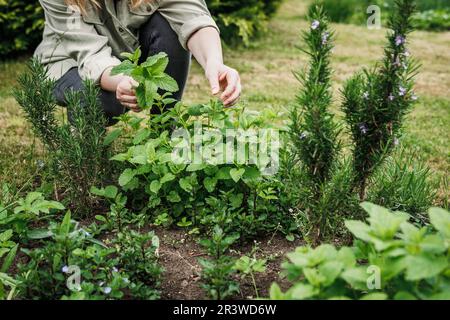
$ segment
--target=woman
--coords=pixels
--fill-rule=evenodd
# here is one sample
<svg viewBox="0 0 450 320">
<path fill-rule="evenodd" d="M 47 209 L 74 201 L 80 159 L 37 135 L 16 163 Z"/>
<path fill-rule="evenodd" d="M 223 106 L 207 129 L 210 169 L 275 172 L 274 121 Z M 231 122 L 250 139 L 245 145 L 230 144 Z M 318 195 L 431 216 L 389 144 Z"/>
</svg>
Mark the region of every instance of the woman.
<svg viewBox="0 0 450 320">
<path fill-rule="evenodd" d="M 34 53 L 49 69 L 50 76 L 57 81 L 54 93 L 58 103 L 65 105 L 65 93 L 69 90 L 83 90 L 83 79 L 90 79 L 101 85 L 100 100 L 109 124 L 114 124 L 114 118 L 129 110 L 140 112 L 134 90 L 136 83 L 132 78 L 122 75 L 111 76 L 111 69 L 120 63 L 119 57 L 122 52 L 131 52 L 140 46 L 143 53 L 142 60 L 153 54 L 164 52 L 168 54 L 170 61 L 166 72 L 178 82 L 180 91 L 174 95 L 177 100 L 181 99 L 186 82 L 192 53 L 204 70 L 211 87 L 212 95 L 219 95 L 225 106 L 231 106 L 237 102 L 241 92 L 240 78 L 237 71 L 225 65 L 224 66 L 219 31 L 208 10 L 204 0 L 39 0 L 45 12 L 45 28 L 42 42 Z"/>
</svg>

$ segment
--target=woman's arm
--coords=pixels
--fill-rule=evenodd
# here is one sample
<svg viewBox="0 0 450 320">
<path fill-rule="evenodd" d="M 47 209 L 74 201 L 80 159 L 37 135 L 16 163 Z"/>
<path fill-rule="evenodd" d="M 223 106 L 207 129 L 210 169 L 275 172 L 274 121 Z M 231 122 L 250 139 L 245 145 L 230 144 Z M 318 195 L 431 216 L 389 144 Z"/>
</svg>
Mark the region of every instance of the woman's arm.
<svg viewBox="0 0 450 320">
<path fill-rule="evenodd" d="M 220 98 L 227 107 L 234 105 L 238 100 L 242 90 L 239 73 L 235 70 L 223 64 L 223 59 L 221 42 L 219 34 L 215 28 L 211 27 L 207 27 L 199 30 L 190 37 L 187 43 L 188 48 L 205 71 L 205 74 L 209 81 L 211 86 L 212 94 L 217 95 L 221 92 Z"/>
</svg>

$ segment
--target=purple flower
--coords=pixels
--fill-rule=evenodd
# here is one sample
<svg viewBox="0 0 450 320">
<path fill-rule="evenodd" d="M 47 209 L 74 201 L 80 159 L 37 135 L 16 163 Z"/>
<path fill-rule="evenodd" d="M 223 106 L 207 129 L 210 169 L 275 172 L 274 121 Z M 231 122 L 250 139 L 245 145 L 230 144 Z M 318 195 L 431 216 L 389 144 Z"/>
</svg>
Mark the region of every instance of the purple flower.
<svg viewBox="0 0 450 320">
<path fill-rule="evenodd" d="M 68 273 L 69 271 L 69 267 L 68 266 L 64 266 L 62 269 L 63 274 L 64 273 Z"/>
<path fill-rule="evenodd" d="M 395 38 L 395 42 L 396 46 L 399 46 L 404 44 L 406 40 L 405 37 L 401 36 L 403 35 L 399 35 Z"/>
<path fill-rule="evenodd" d="M 367 125 L 365 123 L 361 123 L 359 126 L 359 128 L 361 132 L 363 135 L 367 134 L 368 130 Z"/>
<path fill-rule="evenodd" d="M 394 101 L 395 100 L 395 96 L 392 94 L 390 94 L 388 98 L 390 102 L 391 101 Z"/>
<path fill-rule="evenodd" d="M 404 87 L 400 86 L 399 89 L 399 96 L 405 96 L 407 91 Z"/>
<path fill-rule="evenodd" d="M 112 290 L 112 288 L 110 287 L 105 287 L 103 290 L 104 293 L 106 294 L 110 294 Z"/>
<path fill-rule="evenodd" d="M 313 30 L 315 30 L 320 26 L 320 22 L 318 20 L 314 20 L 312 23 L 311 28 Z"/>
<path fill-rule="evenodd" d="M 329 32 L 324 32 L 322 36 L 322 45 L 326 45 L 328 42 L 329 36 Z"/>
<path fill-rule="evenodd" d="M 414 94 L 412 94 L 411 99 L 413 101 L 417 101 L 418 100 L 418 96 Z"/>
</svg>

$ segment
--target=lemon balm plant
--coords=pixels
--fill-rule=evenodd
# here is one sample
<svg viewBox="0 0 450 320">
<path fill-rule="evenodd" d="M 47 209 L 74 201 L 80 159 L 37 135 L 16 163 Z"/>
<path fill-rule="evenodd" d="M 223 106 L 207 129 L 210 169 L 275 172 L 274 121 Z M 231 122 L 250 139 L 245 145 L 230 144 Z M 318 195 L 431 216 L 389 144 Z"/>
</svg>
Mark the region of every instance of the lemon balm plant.
<svg viewBox="0 0 450 320">
<path fill-rule="evenodd" d="M 158 211 L 161 215 L 167 213 L 180 227 L 197 226 L 209 219 L 202 219 L 202 214 L 211 214 L 211 198 L 219 198 L 222 192 L 231 192 L 233 196 L 229 200 L 237 209 L 242 208 L 242 221 L 250 227 L 257 220 L 261 229 L 265 229 L 264 220 L 269 225 L 276 225 L 275 220 L 281 218 L 273 204 L 277 199 L 277 189 L 280 184 L 273 176 L 264 175 L 268 168 L 276 168 L 278 143 L 276 131 L 271 123 L 277 115 L 270 110 L 260 113 L 247 112 L 241 108 L 225 109 L 222 103 L 215 101 L 205 104 L 187 106 L 180 102 L 174 103 L 170 93 L 178 90 L 177 83 L 164 72 L 168 62 L 167 56 L 161 53 L 151 57 L 139 65 L 140 51 L 134 53 L 124 55 L 127 59 L 119 66 L 113 69 L 113 73 L 131 75 L 139 84 L 136 90 L 139 105 L 145 112 L 154 111 L 145 117 L 130 115 L 122 116 L 122 127 L 111 133 L 107 140 L 112 141 L 120 136 L 127 137 L 125 151 L 114 156 L 112 160 L 121 163 L 123 168 L 118 180 L 120 187 L 126 192 L 141 190 L 138 194 L 145 194 L 141 199 L 134 198 L 134 203 L 141 201 L 144 210 Z M 268 148 L 262 150 L 262 145 Z M 272 158 L 271 151 L 275 154 Z"/>
</svg>

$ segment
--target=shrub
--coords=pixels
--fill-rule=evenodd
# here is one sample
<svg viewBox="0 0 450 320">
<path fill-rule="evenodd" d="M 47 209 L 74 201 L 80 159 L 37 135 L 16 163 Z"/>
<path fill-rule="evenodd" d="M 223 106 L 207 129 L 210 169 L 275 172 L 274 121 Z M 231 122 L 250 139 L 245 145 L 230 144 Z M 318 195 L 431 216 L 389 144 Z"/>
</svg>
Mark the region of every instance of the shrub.
<svg viewBox="0 0 450 320">
<path fill-rule="evenodd" d="M 334 34 L 329 29 L 325 14 L 319 6 L 313 6 L 309 13 L 309 19 L 312 23 L 311 30 L 303 32 L 303 37 L 306 47 L 303 51 L 310 57 L 308 70 L 296 74 L 301 84 L 301 89 L 296 102 L 290 113 L 291 124 L 289 133 L 295 154 L 301 166 L 301 170 L 307 175 L 305 189 L 310 194 L 305 197 L 308 199 L 306 207 L 311 224 L 320 232 L 326 222 L 328 212 L 320 210 L 320 205 L 323 200 L 323 196 L 332 174 L 340 148 L 340 143 L 338 139 L 339 128 L 333 116 L 329 110 L 332 100 L 330 59 L 333 43 Z"/>
<path fill-rule="evenodd" d="M 222 32 L 222 36 L 226 43 L 233 44 L 238 44 L 243 43 L 248 46 L 251 39 L 264 32 L 267 22 L 275 13 L 282 1 L 283 0 L 253 0 L 249 1 L 227 0 L 206 0 L 210 10 Z M 44 26 L 44 17 L 43 10 L 37 0 L 31 3 L 22 2 L 17 0 L 0 0 L 0 30 L 3 36 L 0 42 L 0 57 L 11 57 L 16 54 L 31 51 L 38 45 L 42 38 L 42 33 Z"/>
<path fill-rule="evenodd" d="M 450 30 L 450 9 L 444 9 L 440 10 L 429 10 L 418 13 L 414 18 L 414 24 L 418 29 L 440 31 L 446 31 Z"/>
<path fill-rule="evenodd" d="M 322 4 L 324 8 L 329 14 L 331 21 L 348 23 L 365 24 L 368 17 L 366 10 L 371 5 L 378 5 L 381 9 L 382 19 L 388 18 L 388 15 L 395 11 L 395 0 L 380 0 L 368 1 L 346 0 L 337 1 L 331 0 L 321 0 L 317 2 Z M 414 16 L 414 24 L 417 29 L 426 30 L 444 31 L 449 29 L 450 21 L 450 0 L 415 0 L 418 12 Z"/>
<path fill-rule="evenodd" d="M 98 99 L 98 88 L 91 82 L 85 82 L 86 89 L 82 92 L 66 92 L 68 103 L 67 107 L 70 123 L 60 123 L 56 117 L 57 105 L 53 94 L 54 82 L 48 78 L 47 69 L 34 58 L 29 64 L 29 70 L 18 78 L 20 86 L 14 93 L 16 99 L 24 111 L 27 118 L 31 124 L 33 131 L 43 143 L 49 158 L 49 169 L 57 188 L 61 188 L 68 197 L 68 201 L 74 206 L 76 213 L 88 214 L 94 203 L 94 199 L 90 196 L 89 191 L 92 185 L 100 184 L 106 172 L 107 146 L 104 140 L 106 134 L 105 121 Z"/>
<path fill-rule="evenodd" d="M 417 221 L 425 222 L 423 213 L 432 205 L 436 195 L 436 189 L 434 185 L 431 181 L 432 175 L 429 168 L 422 163 L 414 160 L 413 156 L 408 157 L 404 151 L 392 158 L 388 160 L 385 166 L 384 166 L 374 174 L 368 196 L 368 200 L 383 206 L 391 210 L 399 210 L 410 213 Z"/>
<path fill-rule="evenodd" d="M 247 1 L 231 0 L 206 0 L 207 4 L 221 31 L 222 37 L 226 43 L 233 44 L 243 43 L 245 45 L 249 45 L 251 39 L 265 31 L 268 19 L 274 15 L 282 1 L 283 0 L 251 0 Z"/>
<path fill-rule="evenodd" d="M 31 50 L 37 45 L 42 38 L 42 31 L 44 26 L 43 11 L 38 1 L 27 2 L 16 0 L 0 0 L 0 31 L 2 35 L 0 42 L 0 58 L 11 57 L 15 54 Z"/>
<path fill-rule="evenodd" d="M 307 226 L 306 230 L 314 231 L 314 239 L 340 230 L 339 225 L 345 215 L 359 213 L 354 205 L 357 193 L 361 201 L 366 200 L 371 176 L 383 166 L 398 144 L 404 119 L 415 103 L 416 97 L 413 91 L 414 81 L 418 66 L 407 51 L 407 35 L 412 31 L 411 18 L 414 8 L 411 0 L 396 1 L 396 9 L 392 14 L 389 21 L 390 30 L 387 36 L 388 42 L 383 60 L 372 69 L 358 73 L 347 81 L 342 91 L 343 99 L 342 108 L 350 135 L 351 161 L 340 152 L 340 129 L 329 110 L 332 101 L 330 57 L 333 46 L 333 32 L 329 30 L 327 17 L 319 5 L 312 7 L 309 16 L 311 23 L 310 30 L 302 34 L 307 47 L 306 53 L 310 58 L 308 70 L 298 74 L 302 87 L 296 103 L 290 113 L 291 160 L 289 166 L 294 167 L 298 161 L 299 170 L 295 170 L 300 185 L 292 190 L 297 190 L 299 200 L 297 206 L 298 216 L 307 216 L 299 225 Z M 408 179 L 397 181 L 396 188 L 409 191 L 417 196 L 422 192 L 422 199 L 418 200 L 425 204 L 431 195 L 427 189 L 415 190 L 410 189 L 426 187 L 419 178 L 414 180 L 417 186 L 411 186 Z M 407 176 L 407 166 L 403 166 L 400 175 Z M 406 201 L 405 197 L 396 201 Z"/>
<path fill-rule="evenodd" d="M 331 245 L 322 245 L 314 249 L 307 247 L 300 247 L 294 252 L 287 255 L 289 262 L 284 263 L 283 267 L 289 280 L 295 282 L 290 289 L 283 293 L 277 284 L 273 284 L 270 293 L 271 299 L 293 299 L 297 300 L 312 299 L 393 299 L 400 300 L 431 299 L 450 300 L 450 212 L 436 208 L 428 210 L 432 227 L 419 228 L 408 222 L 409 215 L 402 212 L 392 212 L 384 208 L 365 202 L 362 206 L 369 215 L 368 224 L 361 221 L 347 221 L 346 226 L 355 237 L 354 247 L 344 247 L 337 249 Z"/>
<path fill-rule="evenodd" d="M 413 0 L 401 0 L 396 2 L 396 9 L 389 18 L 389 31 L 387 37 L 388 43 L 385 49 L 384 57 L 381 63 L 374 68 L 357 74 L 347 81 L 342 92 L 344 101 L 342 106 L 353 142 L 353 163 L 355 175 L 354 186 L 359 192 L 360 200 L 365 201 L 368 179 L 392 152 L 397 145 L 405 117 L 411 109 L 417 99 L 413 90 L 414 82 L 419 66 L 410 56 L 407 46 L 407 36 L 413 30 L 411 18 L 414 11 Z"/>
</svg>

